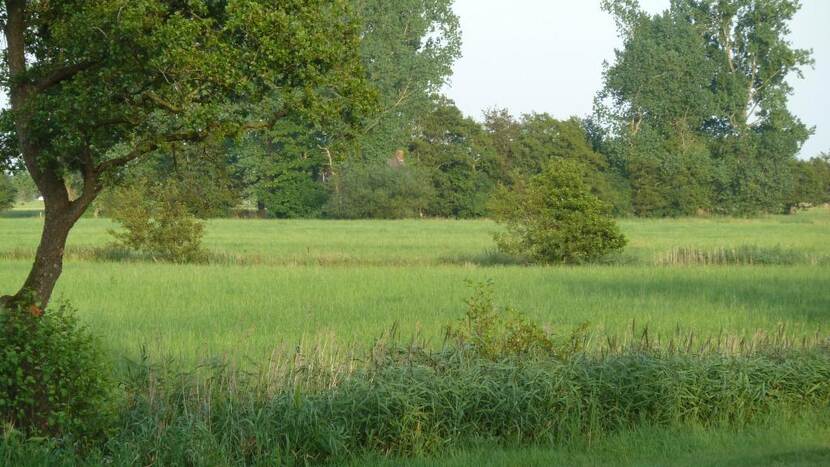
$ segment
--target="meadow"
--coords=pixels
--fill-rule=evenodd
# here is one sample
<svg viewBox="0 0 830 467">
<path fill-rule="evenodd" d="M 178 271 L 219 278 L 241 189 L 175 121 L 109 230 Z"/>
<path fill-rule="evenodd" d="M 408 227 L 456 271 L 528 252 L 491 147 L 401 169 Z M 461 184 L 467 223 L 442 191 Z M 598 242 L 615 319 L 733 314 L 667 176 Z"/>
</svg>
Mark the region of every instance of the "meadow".
<svg viewBox="0 0 830 467">
<path fill-rule="evenodd" d="M 491 236 L 499 227 L 490 221 L 414 220 L 401 221 L 209 220 L 204 244 L 212 255 L 206 264 L 169 264 L 109 252 L 111 221 L 84 217 L 70 237 L 66 265 L 54 298 L 69 302 L 117 362 L 146 355 L 163 366 L 148 366 L 123 384 L 132 394 L 118 421 L 121 427 L 103 450 L 80 459 L 70 451 L 7 439 L 0 443 L 0 462 L 30 465 L 62 465 L 147 462 L 162 465 L 248 462 L 290 454 L 283 462 L 350 462 L 360 465 L 826 465 L 830 457 L 826 407 L 830 388 L 822 375 L 830 371 L 825 353 L 762 355 L 736 359 L 706 353 L 654 354 L 624 351 L 594 361 L 498 363 L 435 355 L 437 368 L 395 353 L 378 368 L 360 357 L 393 326 L 405 347 L 413 335 L 428 348 L 441 350 L 446 326 L 463 318 L 472 283 L 492 282 L 497 305 L 513 307 L 561 337 L 586 324 L 590 341 L 637 340 L 646 329 L 650 339 L 743 337 L 750 341 L 783 335 L 789 347 L 808 335 L 812 346 L 826 341 L 830 309 L 830 209 L 824 208 L 792 215 L 755 218 L 624 219 L 619 222 L 630 242 L 623 253 L 603 264 L 547 267 L 522 265 L 497 253 Z M 26 275 L 42 224 L 37 204 L 0 214 L 0 290 L 13 291 Z M 236 362 L 247 362 L 267 373 L 235 373 Z M 307 365 L 296 369 L 296 348 L 309 349 Z M 366 449 L 365 432 L 378 444 Z M 250 458 L 251 438 L 259 453 Z M 345 363 L 354 350 L 358 363 Z"/>
<path fill-rule="evenodd" d="M 724 333 L 746 335 L 785 327 L 790 332 L 808 334 L 825 331 L 830 320 L 830 270 L 823 258 L 830 253 L 830 209 L 819 209 L 792 216 L 772 216 L 755 219 L 707 219 L 621 220 L 630 244 L 615 264 L 557 267 L 515 265 L 495 253 L 491 234 L 499 228 L 490 221 L 412 220 L 403 221 L 241 220 L 211 220 L 206 227 L 205 247 L 219 259 L 209 264 L 179 265 L 139 261 L 116 261 L 90 257 L 87 250 L 104 247 L 112 240 L 106 230 L 116 227 L 107 219 L 84 218 L 71 234 L 65 270 L 56 293 L 57 300 L 68 300 L 116 354 L 136 355 L 142 345 L 153 353 L 192 359 L 208 355 L 260 357 L 279 347 L 332 339 L 343 345 L 369 342 L 396 323 L 403 336 L 418 333 L 438 345 L 445 325 L 462 317 L 470 282 L 493 281 L 498 303 L 514 307 L 562 334 L 584 323 L 599 334 L 619 334 L 634 324 L 667 334 L 679 328 L 705 335 Z M 42 224 L 34 205 L 0 217 L 0 290 L 13 290 L 26 275 Z M 706 251 L 750 246 L 785 264 L 664 264 L 663 260 L 679 247 Z"/>
</svg>

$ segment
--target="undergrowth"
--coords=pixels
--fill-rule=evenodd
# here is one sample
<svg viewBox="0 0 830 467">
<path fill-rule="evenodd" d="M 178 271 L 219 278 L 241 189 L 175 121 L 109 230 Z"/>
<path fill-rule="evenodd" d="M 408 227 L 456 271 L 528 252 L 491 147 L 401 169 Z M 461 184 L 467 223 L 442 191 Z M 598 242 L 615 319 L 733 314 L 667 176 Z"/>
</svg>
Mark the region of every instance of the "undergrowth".
<svg viewBox="0 0 830 467">
<path fill-rule="evenodd" d="M 633 325 L 630 339 L 599 339 L 584 330 L 564 336 L 530 321 L 514 310 L 497 308 L 487 287 L 482 287 L 469 299 L 467 315 L 449 328 L 445 345 L 435 350 L 416 339 L 404 343 L 394 330 L 383 336 L 367 351 L 338 352 L 320 347 L 277 352 L 267 362 L 253 366 L 218 360 L 187 369 L 172 361 L 157 363 L 146 357 L 126 365 L 122 373 L 122 394 L 120 415 L 109 439 L 81 458 L 55 440 L 27 441 L 8 429 L 0 446 L 0 460 L 9 463 L 28 457 L 47 460 L 50 465 L 105 462 L 120 465 L 251 465 L 340 463 L 366 456 L 412 457 L 432 455 L 483 443 L 514 446 L 543 445 L 566 446 L 644 426 L 744 427 L 777 411 L 796 413 L 830 408 L 830 347 L 821 336 L 797 339 L 783 330 L 746 340 L 722 336 L 708 340 L 680 332 L 661 338 Z"/>
</svg>

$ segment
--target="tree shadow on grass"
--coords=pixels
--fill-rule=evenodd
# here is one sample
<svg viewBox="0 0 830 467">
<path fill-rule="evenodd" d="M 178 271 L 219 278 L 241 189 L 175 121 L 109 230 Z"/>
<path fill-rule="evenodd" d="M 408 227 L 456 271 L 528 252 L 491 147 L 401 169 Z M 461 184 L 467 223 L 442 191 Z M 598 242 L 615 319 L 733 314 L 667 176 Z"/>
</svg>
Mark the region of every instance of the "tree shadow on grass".
<svg viewBox="0 0 830 467">
<path fill-rule="evenodd" d="M 17 210 L 12 210 L 0 212 L 0 218 L 9 219 L 36 218 L 43 217 L 43 211 L 38 209 L 19 209 Z"/>
<path fill-rule="evenodd" d="M 684 269 L 672 269 L 668 274 L 650 275 L 637 274 L 625 275 L 618 274 L 586 277 L 582 275 L 560 278 L 561 283 L 576 294 L 618 297 L 631 302 L 656 299 L 665 304 L 681 303 L 686 306 L 703 301 L 722 309 L 741 308 L 753 313 L 767 313 L 772 321 L 803 320 L 818 324 L 830 324 L 830 292 L 830 276 L 826 274 L 805 275 L 801 277 L 783 276 L 772 272 L 767 278 L 754 275 L 742 275 L 738 269 L 727 275 L 720 273 L 712 266 L 713 274 L 693 277 L 683 274 Z M 825 269 L 821 267 L 814 267 L 817 274 Z M 667 307 L 667 312 L 673 311 Z"/>
<path fill-rule="evenodd" d="M 708 465 L 719 465 L 732 467 L 777 466 L 825 466 L 830 465 L 830 448 L 814 448 L 781 453 L 777 453 L 736 459 L 725 459 L 714 464 Z"/>
<path fill-rule="evenodd" d="M 516 257 L 494 250 L 488 250 L 478 254 L 454 255 L 441 257 L 437 260 L 441 265 L 463 266 L 470 265 L 482 267 L 515 266 L 527 265 L 526 261 Z"/>
</svg>

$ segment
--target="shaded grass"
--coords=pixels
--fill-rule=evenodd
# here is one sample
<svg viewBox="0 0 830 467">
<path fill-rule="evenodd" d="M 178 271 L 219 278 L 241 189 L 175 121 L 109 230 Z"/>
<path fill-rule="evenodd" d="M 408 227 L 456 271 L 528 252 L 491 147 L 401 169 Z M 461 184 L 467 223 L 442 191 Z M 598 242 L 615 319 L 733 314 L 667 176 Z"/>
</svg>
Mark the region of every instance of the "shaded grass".
<svg viewBox="0 0 830 467">
<path fill-rule="evenodd" d="M 518 448 L 485 446 L 454 451 L 442 457 L 415 459 L 389 459 L 365 458 L 351 464 L 357 466 L 391 467 L 396 466 L 464 467 L 473 465 L 481 467 L 515 465 L 533 467 L 560 466 L 684 466 L 693 467 L 714 466 L 749 467 L 782 466 L 827 466 L 830 462 L 830 411 L 825 410 L 803 415 L 782 414 L 762 423 L 738 429 L 726 427 L 643 427 L 607 436 L 589 443 L 582 443 L 566 447 L 541 446 Z"/>
</svg>

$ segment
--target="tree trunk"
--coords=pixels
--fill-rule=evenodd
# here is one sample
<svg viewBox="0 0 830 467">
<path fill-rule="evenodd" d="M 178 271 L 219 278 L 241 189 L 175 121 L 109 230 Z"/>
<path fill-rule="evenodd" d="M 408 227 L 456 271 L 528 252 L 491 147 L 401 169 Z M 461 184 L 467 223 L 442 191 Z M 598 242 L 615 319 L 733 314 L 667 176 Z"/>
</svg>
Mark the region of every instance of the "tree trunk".
<svg viewBox="0 0 830 467">
<path fill-rule="evenodd" d="M 27 79 L 26 50 L 26 0 L 5 0 L 5 14 L 6 62 L 9 73 L 9 98 L 14 117 L 17 136 L 23 161 L 45 201 L 45 219 L 41 239 L 31 271 L 22 288 L 13 297 L 0 297 L 0 305 L 9 304 L 46 308 L 62 271 L 64 250 L 69 232 L 100 191 L 99 174 L 91 162 L 85 164 L 83 192 L 80 197 L 70 197 L 61 167 L 42 159 L 41 149 L 33 135 L 31 129 L 33 111 L 30 98 L 37 93 L 36 87 Z"/>
<path fill-rule="evenodd" d="M 55 286 L 62 272 L 64 252 L 68 235 L 76 220 L 73 216 L 69 216 L 64 213 L 47 210 L 40 242 L 32 268 L 25 282 L 18 293 L 13 297 L 13 301 L 33 303 L 45 308 L 48 304 Z"/>
</svg>

